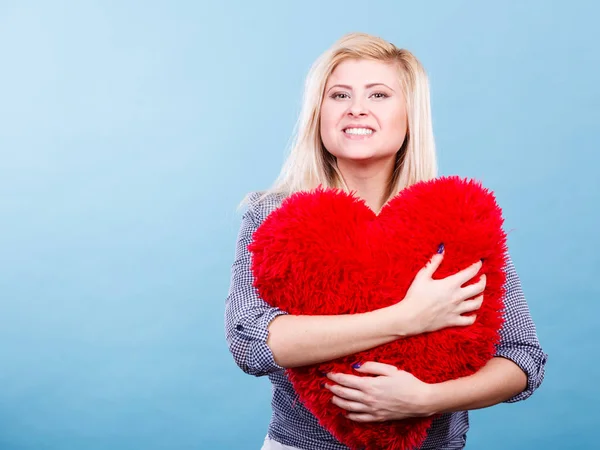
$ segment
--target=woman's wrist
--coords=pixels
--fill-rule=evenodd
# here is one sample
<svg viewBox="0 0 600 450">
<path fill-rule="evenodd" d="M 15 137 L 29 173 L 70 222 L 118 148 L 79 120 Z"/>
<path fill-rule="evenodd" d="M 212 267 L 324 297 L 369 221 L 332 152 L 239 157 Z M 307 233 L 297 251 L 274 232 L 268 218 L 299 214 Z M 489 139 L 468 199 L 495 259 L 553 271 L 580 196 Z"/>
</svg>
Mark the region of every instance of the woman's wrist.
<svg viewBox="0 0 600 450">
<path fill-rule="evenodd" d="M 396 339 L 405 338 L 420 333 L 416 330 L 415 321 L 411 314 L 410 310 L 401 303 L 398 303 L 393 305 L 373 311 L 372 314 L 376 314 L 384 332 L 388 333 Z"/>
<path fill-rule="evenodd" d="M 447 387 L 442 383 L 427 383 L 424 387 L 421 398 L 422 412 L 426 417 L 441 413 L 443 408 L 440 402 L 440 400 L 444 398 L 445 393 L 444 390 Z"/>
</svg>

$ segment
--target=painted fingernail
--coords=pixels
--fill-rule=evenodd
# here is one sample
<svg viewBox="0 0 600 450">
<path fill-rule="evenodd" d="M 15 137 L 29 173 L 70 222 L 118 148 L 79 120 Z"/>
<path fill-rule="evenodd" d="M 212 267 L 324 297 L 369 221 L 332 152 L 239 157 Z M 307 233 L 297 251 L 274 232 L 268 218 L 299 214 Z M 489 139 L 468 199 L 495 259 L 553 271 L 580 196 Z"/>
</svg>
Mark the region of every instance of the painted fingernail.
<svg viewBox="0 0 600 450">
<path fill-rule="evenodd" d="M 443 253 L 444 249 L 444 245 L 445 244 L 441 243 L 438 248 L 437 251 L 438 255 L 439 254 Z"/>
<path fill-rule="evenodd" d="M 327 373 L 323 371 L 319 371 L 320 376 L 324 377 L 328 374 Z"/>
<path fill-rule="evenodd" d="M 354 364 L 351 366 L 355 369 L 357 369 L 361 367 L 362 363 L 358 362 Z"/>
</svg>

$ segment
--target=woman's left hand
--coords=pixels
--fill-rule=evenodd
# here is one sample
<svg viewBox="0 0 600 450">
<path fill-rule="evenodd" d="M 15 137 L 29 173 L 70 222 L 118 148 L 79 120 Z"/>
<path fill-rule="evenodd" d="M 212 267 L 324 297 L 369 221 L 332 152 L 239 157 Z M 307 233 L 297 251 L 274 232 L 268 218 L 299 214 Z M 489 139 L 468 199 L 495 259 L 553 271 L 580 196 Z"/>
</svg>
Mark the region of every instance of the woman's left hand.
<svg viewBox="0 0 600 450">
<path fill-rule="evenodd" d="M 433 385 L 422 382 L 411 374 L 398 369 L 394 366 L 375 362 L 367 362 L 354 370 L 362 373 L 375 376 L 358 376 L 340 373 L 330 373 L 326 376 L 336 384 L 326 383 L 325 387 L 333 393 L 332 403 L 348 411 L 347 418 L 357 422 L 378 422 L 403 419 L 411 417 L 424 417 L 434 415 L 435 411 L 431 402 Z"/>
</svg>

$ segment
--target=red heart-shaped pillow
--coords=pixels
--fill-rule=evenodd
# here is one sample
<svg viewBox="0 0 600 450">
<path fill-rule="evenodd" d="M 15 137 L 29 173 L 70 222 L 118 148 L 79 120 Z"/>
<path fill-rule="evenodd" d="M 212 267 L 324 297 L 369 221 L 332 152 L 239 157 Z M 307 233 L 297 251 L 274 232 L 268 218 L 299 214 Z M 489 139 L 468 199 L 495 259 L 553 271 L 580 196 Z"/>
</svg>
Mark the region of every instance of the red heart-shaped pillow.
<svg viewBox="0 0 600 450">
<path fill-rule="evenodd" d="M 301 401 L 338 440 L 351 448 L 406 449 L 421 446 L 434 417 L 375 423 L 357 423 L 345 418 L 341 409 L 331 403 L 331 393 L 321 387 L 323 372 L 357 373 L 351 367 L 357 361 L 374 361 L 390 364 L 409 372 L 424 382 L 435 383 L 473 374 L 493 357 L 502 322 L 506 253 L 506 236 L 502 229 L 502 213 L 492 193 L 477 182 L 454 177 L 443 177 L 430 181 L 414 184 L 389 201 L 377 215 L 355 196 L 338 190 L 320 188 L 313 191 L 294 193 L 266 218 L 254 234 L 250 246 L 255 286 L 260 296 L 271 305 L 295 315 L 326 315 L 360 313 L 388 306 L 402 300 L 417 273 L 434 254 L 441 242 L 446 246 L 445 258 L 434 276 L 437 280 L 455 273 L 483 258 L 484 263 L 480 273 L 485 273 L 487 278 L 483 304 L 473 325 L 466 327 L 453 327 L 396 341 L 373 349 L 326 363 L 286 370 Z M 468 284 L 477 282 L 478 275 Z"/>
</svg>

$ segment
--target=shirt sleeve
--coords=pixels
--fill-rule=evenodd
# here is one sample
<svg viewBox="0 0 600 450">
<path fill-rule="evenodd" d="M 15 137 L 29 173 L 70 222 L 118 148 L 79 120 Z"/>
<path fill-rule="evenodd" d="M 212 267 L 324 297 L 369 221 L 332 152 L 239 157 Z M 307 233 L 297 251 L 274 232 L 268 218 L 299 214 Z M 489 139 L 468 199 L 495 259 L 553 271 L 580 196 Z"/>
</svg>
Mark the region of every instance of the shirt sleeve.
<svg viewBox="0 0 600 450">
<path fill-rule="evenodd" d="M 506 404 L 524 400 L 530 396 L 541 384 L 544 378 L 547 355 L 541 348 L 536 332 L 536 328 L 534 324 L 512 259 L 508 257 L 506 268 L 505 301 L 505 321 L 500 332 L 500 339 L 495 356 L 511 360 L 523 370 L 527 376 L 527 385 L 524 391 L 507 400 Z"/>
<path fill-rule="evenodd" d="M 243 215 L 237 241 L 234 261 L 231 268 L 231 281 L 225 309 L 225 332 L 229 349 L 237 365 L 246 373 L 256 376 L 262 376 L 285 369 L 275 362 L 272 352 L 267 344 L 268 332 L 268 326 L 275 317 L 286 313 L 278 308 L 272 307 L 258 296 L 256 289 L 253 285 L 253 275 L 251 271 L 251 255 L 247 247 L 251 242 L 253 233 L 258 228 L 255 217 L 251 206 Z"/>
</svg>

